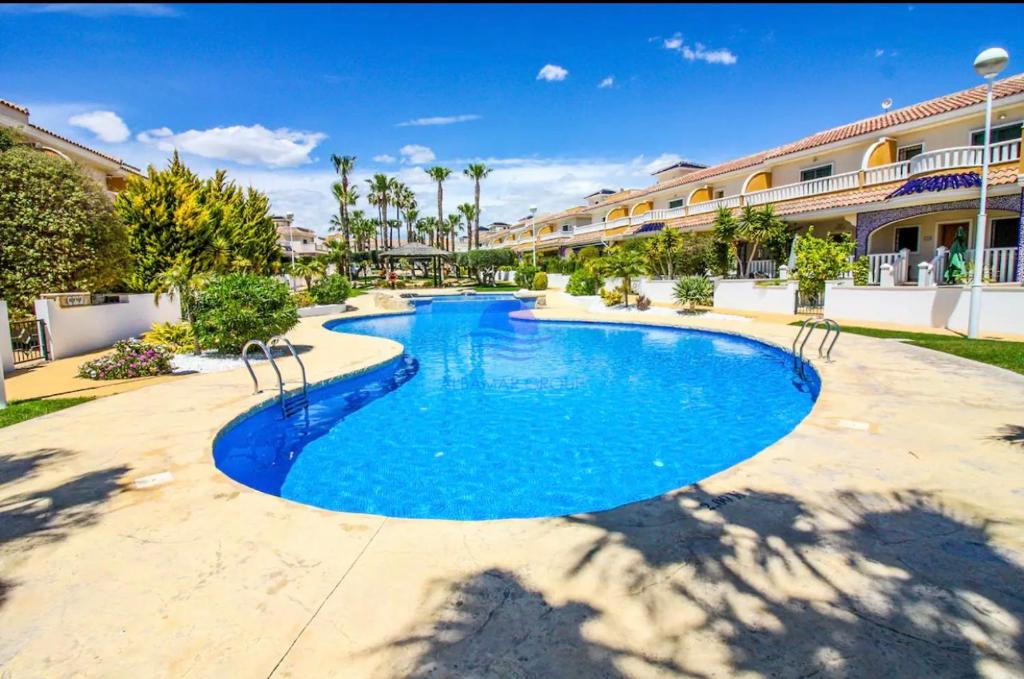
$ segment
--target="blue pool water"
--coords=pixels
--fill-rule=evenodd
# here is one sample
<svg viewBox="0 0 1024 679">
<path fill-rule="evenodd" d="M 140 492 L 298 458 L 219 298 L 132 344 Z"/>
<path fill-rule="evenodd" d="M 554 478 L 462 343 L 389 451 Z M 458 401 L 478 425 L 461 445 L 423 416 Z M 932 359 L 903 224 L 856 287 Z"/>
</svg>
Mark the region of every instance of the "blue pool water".
<svg viewBox="0 0 1024 679">
<path fill-rule="evenodd" d="M 415 314 L 336 321 L 327 326 L 334 330 L 396 339 L 406 347 L 404 356 L 368 373 L 311 390 L 309 413 L 284 421 L 276 405 L 253 414 L 225 431 L 215 444 L 215 463 L 226 475 L 263 492 L 328 509 L 415 518 L 478 519 L 549 516 L 603 510 L 656 495 L 702 479 L 750 457 L 789 432 L 809 412 L 818 391 L 817 377 L 809 370 L 809 381 L 796 379 L 787 353 L 752 340 L 708 332 L 627 325 L 535 322 L 526 304 L 510 297 L 480 296 L 417 302 Z"/>
</svg>

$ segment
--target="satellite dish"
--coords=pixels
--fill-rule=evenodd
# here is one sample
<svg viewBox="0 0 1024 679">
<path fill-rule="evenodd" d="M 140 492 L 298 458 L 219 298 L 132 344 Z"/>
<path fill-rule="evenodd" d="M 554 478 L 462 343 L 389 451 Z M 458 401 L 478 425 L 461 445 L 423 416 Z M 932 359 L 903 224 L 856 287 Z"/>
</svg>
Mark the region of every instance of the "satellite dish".
<svg viewBox="0 0 1024 679">
<path fill-rule="evenodd" d="M 884 111 L 888 111 L 892 106 L 893 102 L 891 98 L 886 98 L 881 102 L 881 106 Z"/>
</svg>

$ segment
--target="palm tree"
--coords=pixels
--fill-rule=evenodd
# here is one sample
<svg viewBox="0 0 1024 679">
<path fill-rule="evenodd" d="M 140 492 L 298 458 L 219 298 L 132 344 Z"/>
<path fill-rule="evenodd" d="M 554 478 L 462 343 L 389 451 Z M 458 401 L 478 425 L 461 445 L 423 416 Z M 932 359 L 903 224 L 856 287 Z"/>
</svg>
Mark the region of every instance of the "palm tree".
<svg viewBox="0 0 1024 679">
<path fill-rule="evenodd" d="M 289 267 L 290 274 L 303 279 L 306 284 L 306 289 L 311 288 L 313 278 L 322 275 L 324 270 L 323 263 L 315 258 L 306 258 L 298 260 Z"/>
<path fill-rule="evenodd" d="M 644 258 L 641 252 L 618 245 L 614 245 L 608 248 L 607 254 L 599 260 L 599 266 L 604 273 L 611 277 L 621 277 L 625 306 L 629 306 L 628 301 L 631 288 L 631 278 L 642 275 L 645 271 Z"/>
<path fill-rule="evenodd" d="M 427 216 L 421 219 L 417 222 L 416 229 L 419 232 L 428 235 L 429 239 L 429 244 L 432 246 L 436 245 L 436 241 L 435 236 L 437 232 L 437 222 L 436 218 Z"/>
<path fill-rule="evenodd" d="M 404 216 L 406 221 L 407 239 L 410 243 L 418 239 L 419 235 L 416 231 L 415 227 L 419 218 L 419 211 L 415 206 L 415 202 L 413 202 L 411 207 L 407 207 L 404 211 Z"/>
<path fill-rule="evenodd" d="M 438 214 L 437 219 L 439 225 L 443 225 L 445 221 L 443 209 L 443 182 L 448 179 L 452 171 L 451 169 L 439 166 L 433 166 L 424 170 L 437 184 L 437 210 Z"/>
<path fill-rule="evenodd" d="M 727 246 L 732 249 L 737 259 L 738 267 L 742 266 L 740 255 L 741 229 L 740 223 L 729 208 L 724 207 L 720 207 L 713 222 L 715 239 L 719 242 Z"/>
<path fill-rule="evenodd" d="M 344 236 L 347 251 L 351 251 L 351 231 L 349 223 L 348 207 L 356 204 L 359 195 L 355 186 L 346 186 L 342 180 L 332 184 L 332 193 L 339 205 L 339 215 L 332 217 L 330 231 L 340 231 Z M 347 265 L 342 268 L 347 272 Z M 344 181 L 347 182 L 347 176 Z"/>
<path fill-rule="evenodd" d="M 349 277 L 349 272 L 347 266 L 349 251 L 349 247 L 345 240 L 339 239 L 332 239 L 327 241 L 328 254 L 324 257 L 328 261 L 335 264 L 337 273 Z"/>
<path fill-rule="evenodd" d="M 482 163 L 471 163 L 462 173 L 474 181 L 474 197 L 475 215 L 472 238 L 471 237 L 470 248 L 479 248 L 479 240 L 480 226 L 479 222 L 480 214 L 480 182 L 490 174 L 493 170 Z"/>
<path fill-rule="evenodd" d="M 354 205 L 358 196 L 354 191 L 350 193 L 349 175 L 354 169 L 356 161 L 356 156 L 340 156 L 332 153 L 331 160 L 335 170 L 340 177 L 340 189 L 334 193 L 338 200 L 342 233 L 345 235 L 346 243 L 351 251 L 351 236 L 348 221 L 348 205 Z"/>
<path fill-rule="evenodd" d="M 743 234 L 748 244 L 746 272 L 749 272 L 752 261 L 760 249 L 764 255 L 774 257 L 785 247 L 789 234 L 789 225 L 775 214 L 772 205 L 767 204 L 758 209 L 754 209 L 752 214 L 749 218 L 745 207 L 741 221 Z"/>
<path fill-rule="evenodd" d="M 176 263 L 159 275 L 156 280 L 153 289 L 155 302 L 159 303 L 159 297 L 163 294 L 168 294 L 172 301 L 176 294 L 179 299 L 182 312 L 185 318 L 194 329 L 195 325 L 195 305 L 198 292 L 206 283 L 209 279 L 209 273 L 197 273 L 180 257 Z M 193 353 L 198 356 L 202 354 L 197 335 L 193 331 Z"/>
<path fill-rule="evenodd" d="M 456 234 L 460 228 L 462 223 L 462 216 L 458 213 L 450 214 L 444 224 L 444 230 L 448 239 L 445 248 L 454 251 L 455 249 L 455 240 Z"/>
<path fill-rule="evenodd" d="M 457 210 L 464 220 L 467 226 L 467 249 L 472 249 L 473 245 L 472 241 L 473 231 L 474 219 L 478 217 L 477 209 L 472 203 L 464 203 L 457 206 Z"/>
<path fill-rule="evenodd" d="M 416 211 L 417 203 L 414 192 L 406 185 L 400 183 L 394 199 L 396 207 L 399 208 L 401 215 L 404 219 L 406 226 L 407 235 L 406 240 L 412 242 L 411 225 L 415 220 L 415 217 L 409 219 L 409 211 Z"/>
<path fill-rule="evenodd" d="M 391 192 L 394 180 L 379 172 L 366 181 L 370 188 L 370 193 L 367 198 L 371 205 L 377 206 L 379 223 L 381 230 L 381 239 L 385 247 L 389 247 L 386 230 L 387 214 L 387 209 L 390 203 L 392 196 Z"/>
</svg>

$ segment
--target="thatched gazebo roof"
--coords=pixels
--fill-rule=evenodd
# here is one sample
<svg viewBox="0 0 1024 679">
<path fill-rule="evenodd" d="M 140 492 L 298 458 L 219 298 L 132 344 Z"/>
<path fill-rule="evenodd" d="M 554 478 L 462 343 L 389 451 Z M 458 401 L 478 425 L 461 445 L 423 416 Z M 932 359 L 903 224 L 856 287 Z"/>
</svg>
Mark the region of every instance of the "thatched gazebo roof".
<svg viewBox="0 0 1024 679">
<path fill-rule="evenodd" d="M 441 257 L 447 258 L 451 256 L 450 252 L 420 243 L 408 243 L 384 252 L 380 253 L 379 257 L 390 258 L 418 258 Z"/>
</svg>

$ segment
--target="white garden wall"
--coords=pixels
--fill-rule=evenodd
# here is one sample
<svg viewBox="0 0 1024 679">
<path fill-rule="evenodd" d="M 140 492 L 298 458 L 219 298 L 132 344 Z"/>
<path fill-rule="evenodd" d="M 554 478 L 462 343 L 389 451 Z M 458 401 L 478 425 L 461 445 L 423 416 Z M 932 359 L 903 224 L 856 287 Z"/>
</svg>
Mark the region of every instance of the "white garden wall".
<svg viewBox="0 0 1024 679">
<path fill-rule="evenodd" d="M 554 288 L 564 290 L 569 280 L 569 275 L 549 273 L 548 276 L 548 284 L 549 288 Z"/>
<path fill-rule="evenodd" d="M 933 328 L 946 328 L 960 332 L 966 332 L 968 322 L 970 289 L 961 287 L 867 287 L 839 286 L 829 283 L 826 288 L 824 314 L 841 322 L 863 321 Z M 983 290 L 981 312 L 981 333 L 1024 335 L 1024 287 L 987 287 Z"/>
<path fill-rule="evenodd" d="M 639 288 L 641 294 L 648 298 L 653 302 L 671 304 L 675 303 L 674 296 L 674 292 L 675 280 L 654 280 L 646 278 L 641 278 Z"/>
<path fill-rule="evenodd" d="M 714 307 L 731 310 L 783 314 L 794 314 L 795 309 L 797 286 L 796 282 L 779 285 L 758 285 L 754 280 L 742 280 L 720 279 L 715 281 L 714 300 Z"/>
<path fill-rule="evenodd" d="M 159 303 L 155 303 L 153 294 L 134 294 L 123 296 L 127 301 L 121 303 L 62 308 L 56 301 L 47 299 L 35 300 L 36 317 L 45 321 L 51 358 L 56 359 L 80 354 L 105 348 L 120 340 L 139 336 L 150 328 L 154 322 L 179 322 L 181 318 L 179 301 L 166 295 L 161 296 Z"/>
<path fill-rule="evenodd" d="M 14 359 L 10 331 L 9 316 L 6 302 L 0 299 L 0 372 L 7 373 L 14 370 Z"/>
</svg>

